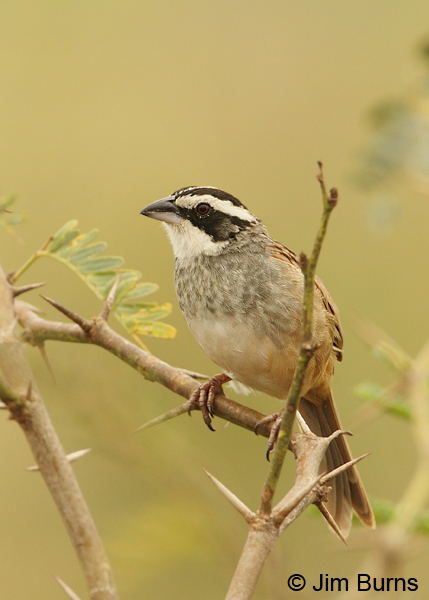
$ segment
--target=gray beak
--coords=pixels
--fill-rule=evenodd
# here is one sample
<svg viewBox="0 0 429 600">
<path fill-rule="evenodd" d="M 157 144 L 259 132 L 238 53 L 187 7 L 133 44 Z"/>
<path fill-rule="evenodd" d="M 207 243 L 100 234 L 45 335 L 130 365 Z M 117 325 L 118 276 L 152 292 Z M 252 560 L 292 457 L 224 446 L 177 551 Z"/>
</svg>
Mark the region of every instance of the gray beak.
<svg viewBox="0 0 429 600">
<path fill-rule="evenodd" d="M 173 196 L 170 196 L 154 202 L 143 209 L 140 213 L 145 216 L 168 223 L 177 224 L 181 222 L 182 218 L 179 213 L 178 209 L 174 202 L 176 198 Z"/>
</svg>

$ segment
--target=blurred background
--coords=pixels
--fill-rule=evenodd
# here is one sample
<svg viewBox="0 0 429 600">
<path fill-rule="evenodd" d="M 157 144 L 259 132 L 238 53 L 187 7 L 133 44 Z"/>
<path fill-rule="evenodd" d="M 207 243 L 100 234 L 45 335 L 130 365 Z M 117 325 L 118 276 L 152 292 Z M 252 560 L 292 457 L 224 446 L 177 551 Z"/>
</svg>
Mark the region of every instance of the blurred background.
<svg viewBox="0 0 429 600">
<path fill-rule="evenodd" d="M 214 375 L 218 370 L 195 344 L 183 321 L 174 293 L 172 253 L 162 227 L 139 216 L 139 211 L 149 203 L 187 185 L 213 185 L 233 193 L 264 221 L 272 236 L 296 251 L 310 251 L 321 211 L 316 161 L 323 160 L 327 185 L 339 187 L 340 202 L 333 215 L 318 271 L 339 306 L 345 335 L 344 361 L 336 370 L 334 392 L 344 426 L 356 434 L 351 443 L 354 455 L 372 452 L 359 467 L 370 497 L 398 501 L 417 462 L 409 424 L 393 416 L 365 410 L 354 389 L 365 380 L 388 385 L 396 374 L 374 356 L 356 332 L 356 317 L 368 318 L 389 334 L 412 357 L 418 353 L 428 336 L 429 97 L 428 64 L 425 47 L 429 30 L 428 0 L 313 1 L 309 0 L 144 2 L 101 0 L 66 2 L 41 0 L 0 3 L 0 196 L 19 195 L 13 209 L 28 216 L 18 231 L 21 240 L 0 231 L 1 264 L 6 272 L 16 269 L 70 218 L 78 219 L 83 232 L 98 226 L 111 254 L 124 256 L 126 267 L 140 270 L 144 280 L 159 283 L 159 290 L 148 299 L 174 305 L 167 322 L 178 328 L 175 340 L 145 340 L 152 353 L 174 365 Z M 29 347 L 28 354 L 53 421 L 68 453 L 89 446 L 93 452 L 76 463 L 75 470 L 109 553 L 122 600 L 141 598 L 210 599 L 224 596 L 246 535 L 246 526 L 203 474 L 204 467 L 255 509 L 266 472 L 265 440 L 216 420 L 216 433 L 209 433 L 198 414 L 182 417 L 144 433 L 132 434 L 139 425 L 182 402 L 178 396 L 143 378 L 102 349 L 50 342 L 47 347 L 56 381 L 52 380 L 38 351 Z M 8 600 L 60 599 L 65 597 L 52 575 L 62 577 L 83 599 L 87 597 L 80 569 L 61 521 L 39 475 L 23 471 L 34 462 L 19 427 L 1 411 L 0 596 Z M 286 581 L 290 573 L 302 573 L 308 581 L 317 582 L 320 573 L 351 578 L 375 542 L 375 533 L 355 527 L 345 548 L 327 529 L 322 519 L 305 514 L 281 537 L 260 581 L 255 599 L 289 599 Z M 89 318 L 100 312 L 100 303 L 74 274 L 52 260 L 42 259 L 19 282 L 47 281 L 44 293 Z M 419 579 L 419 590 L 413 598 L 429 594 L 428 545 L 422 537 L 410 553 L 400 575 Z M 241 397 L 230 395 L 265 413 L 280 409 L 278 401 L 262 396 Z M 42 308 L 50 318 L 62 319 L 33 292 L 25 299 Z M 293 460 L 288 457 L 281 489 L 285 493 L 293 478 Z M 309 588 L 300 598 L 315 595 Z"/>
</svg>

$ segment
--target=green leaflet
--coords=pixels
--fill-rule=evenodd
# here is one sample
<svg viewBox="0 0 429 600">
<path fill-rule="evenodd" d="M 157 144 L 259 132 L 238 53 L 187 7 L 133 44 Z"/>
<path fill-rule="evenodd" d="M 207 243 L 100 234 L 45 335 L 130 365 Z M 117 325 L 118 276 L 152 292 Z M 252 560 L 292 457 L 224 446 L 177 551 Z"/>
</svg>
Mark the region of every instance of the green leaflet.
<svg viewBox="0 0 429 600">
<path fill-rule="evenodd" d="M 114 271 L 110 271 L 98 273 L 89 273 L 86 278 L 92 287 L 98 289 L 103 290 L 102 296 L 105 300 L 105 292 L 110 290 L 114 282 L 118 272 Z"/>
<path fill-rule="evenodd" d="M 133 301 L 157 291 L 159 286 L 155 283 L 139 282 L 127 295 L 126 302 L 130 302 Z"/>
<path fill-rule="evenodd" d="M 171 313 L 171 305 L 167 303 L 161 306 L 156 305 L 148 309 L 146 308 L 141 308 L 137 313 L 125 313 L 122 318 L 123 321 L 130 330 L 134 331 L 141 327 L 144 327 L 146 324 L 165 317 Z"/>
<path fill-rule="evenodd" d="M 85 244 L 82 248 L 80 244 L 76 250 L 74 247 L 69 255 L 68 260 L 74 264 L 82 262 L 90 258 L 93 258 L 106 250 L 107 244 L 103 242 L 94 243 L 94 244 L 87 245 Z"/>
<path fill-rule="evenodd" d="M 71 220 L 64 225 L 52 238 L 50 242 L 46 248 L 46 252 L 53 253 L 57 252 L 63 245 L 67 243 L 69 234 L 76 228 L 78 224 L 78 220 Z M 78 235 L 78 232 L 75 233 Z"/>
<path fill-rule="evenodd" d="M 148 311 L 152 309 L 157 309 L 158 304 L 154 302 L 150 303 L 149 302 L 143 303 L 144 302 L 133 304 L 127 304 L 126 302 L 122 302 L 117 308 L 117 312 L 122 315 L 133 315 L 140 311 L 140 310 L 144 310 Z"/>
<path fill-rule="evenodd" d="M 81 273 L 85 273 L 104 272 L 120 269 L 124 261 L 121 257 L 106 257 L 100 258 L 90 259 L 84 262 L 79 264 L 78 268 Z"/>
<path fill-rule="evenodd" d="M 162 322 L 152 322 L 154 323 L 145 322 L 138 326 L 133 333 L 140 335 L 146 335 L 151 337 L 155 337 L 167 339 L 171 339 L 175 334 L 176 330 L 172 326 Z"/>
<path fill-rule="evenodd" d="M 68 233 L 56 251 L 60 256 L 66 256 L 70 251 L 71 246 L 71 242 L 78 236 L 78 232 L 75 230 Z"/>
</svg>

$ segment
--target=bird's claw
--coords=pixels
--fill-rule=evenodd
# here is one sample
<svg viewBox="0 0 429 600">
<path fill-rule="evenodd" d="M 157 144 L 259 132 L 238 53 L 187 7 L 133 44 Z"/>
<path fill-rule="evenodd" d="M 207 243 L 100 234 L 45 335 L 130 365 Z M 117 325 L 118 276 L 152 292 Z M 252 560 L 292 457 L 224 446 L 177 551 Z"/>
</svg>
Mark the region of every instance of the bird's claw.
<svg viewBox="0 0 429 600">
<path fill-rule="evenodd" d="M 258 430 L 261 428 L 259 427 L 273 423 L 271 428 L 269 437 L 267 445 L 266 457 L 269 462 L 270 458 L 270 455 L 274 448 L 278 435 L 281 426 L 283 411 L 280 411 L 267 416 L 258 421 L 253 431 L 258 435 Z"/>
<path fill-rule="evenodd" d="M 199 386 L 191 395 L 188 406 L 188 414 L 191 415 L 191 410 L 198 408 L 200 409 L 205 423 L 211 431 L 215 431 L 211 424 L 212 419 L 214 416 L 214 403 L 216 396 L 223 393 L 222 385 L 228 381 L 230 381 L 230 377 L 224 374 L 219 374 L 211 378 L 206 382 Z"/>
</svg>

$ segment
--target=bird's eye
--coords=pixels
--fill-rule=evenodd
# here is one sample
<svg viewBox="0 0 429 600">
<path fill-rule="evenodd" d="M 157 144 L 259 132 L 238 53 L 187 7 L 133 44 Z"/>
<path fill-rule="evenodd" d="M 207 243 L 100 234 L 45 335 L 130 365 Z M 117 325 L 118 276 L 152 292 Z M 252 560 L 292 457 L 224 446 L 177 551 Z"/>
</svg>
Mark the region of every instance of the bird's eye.
<svg viewBox="0 0 429 600">
<path fill-rule="evenodd" d="M 205 203 L 200 203 L 197 207 L 197 209 L 196 209 L 199 215 L 204 216 L 208 214 L 210 210 L 211 206 L 209 204 Z"/>
</svg>

